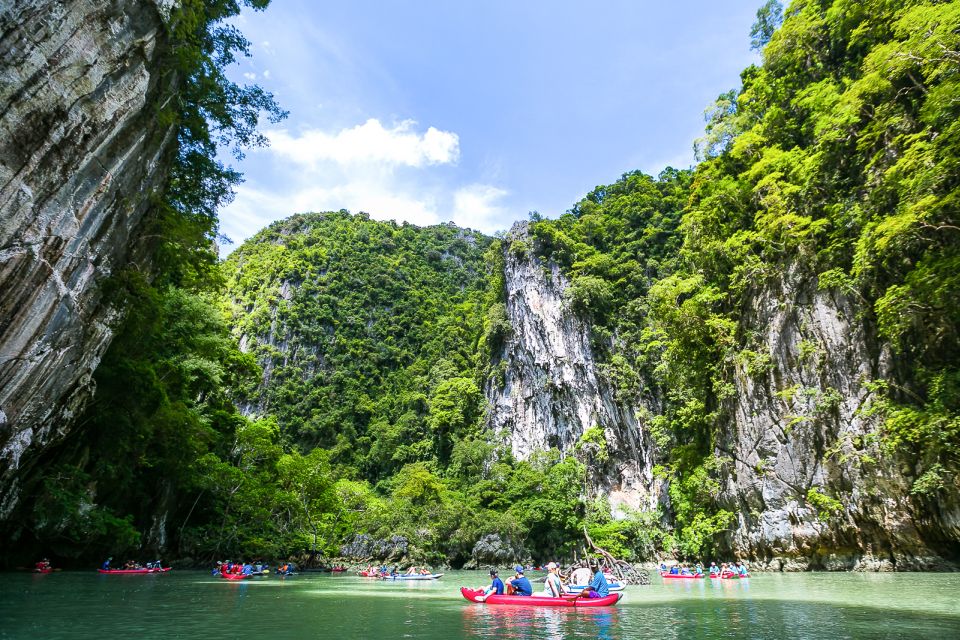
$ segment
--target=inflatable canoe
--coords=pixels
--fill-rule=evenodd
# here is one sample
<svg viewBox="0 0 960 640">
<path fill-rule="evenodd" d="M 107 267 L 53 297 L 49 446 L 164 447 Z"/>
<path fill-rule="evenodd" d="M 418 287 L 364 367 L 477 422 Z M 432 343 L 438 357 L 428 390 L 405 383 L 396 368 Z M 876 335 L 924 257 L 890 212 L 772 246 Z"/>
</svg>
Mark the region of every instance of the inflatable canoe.
<svg viewBox="0 0 960 640">
<path fill-rule="evenodd" d="M 101 574 L 137 574 L 160 573 L 167 572 L 171 570 L 170 566 L 165 568 L 151 569 L 144 568 L 140 569 L 112 569 L 108 570 L 100 569 L 96 570 Z"/>
<path fill-rule="evenodd" d="M 221 577 L 228 580 L 241 580 L 249 578 L 252 578 L 252 574 L 242 574 L 224 573 L 220 573 Z"/>
<path fill-rule="evenodd" d="M 359 577 L 370 577 L 377 578 L 381 577 L 381 573 L 377 572 L 371 572 L 364 570 L 358 572 Z"/>
<path fill-rule="evenodd" d="M 623 593 L 614 593 L 602 598 L 580 598 L 569 596 L 559 598 L 536 596 L 489 595 L 483 601 L 477 598 L 483 594 L 483 590 L 477 590 L 461 587 L 461 593 L 468 601 L 477 603 L 481 602 L 490 605 L 546 606 L 557 607 L 602 607 L 614 605 L 621 599 Z"/>
<path fill-rule="evenodd" d="M 671 574 L 664 572 L 660 572 L 661 577 L 667 579 L 703 579 L 705 575 L 701 574 L 693 575 Z"/>
<path fill-rule="evenodd" d="M 441 577 L 445 574 L 439 573 L 441 574 L 411 574 L 385 575 L 381 576 L 381 579 L 388 580 L 433 580 Z"/>
<path fill-rule="evenodd" d="M 741 575 L 731 572 L 724 572 L 720 574 L 711 573 L 709 578 L 730 579 L 734 579 L 749 578 L 750 574 Z"/>
</svg>

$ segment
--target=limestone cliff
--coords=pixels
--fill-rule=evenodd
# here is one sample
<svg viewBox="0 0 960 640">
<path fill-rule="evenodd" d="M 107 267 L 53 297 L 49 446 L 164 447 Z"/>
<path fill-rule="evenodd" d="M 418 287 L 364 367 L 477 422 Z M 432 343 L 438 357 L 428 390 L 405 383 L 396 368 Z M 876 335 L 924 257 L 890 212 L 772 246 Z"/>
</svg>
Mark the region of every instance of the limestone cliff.
<svg viewBox="0 0 960 640">
<path fill-rule="evenodd" d="M 100 286 L 117 268 L 137 261 L 136 245 L 148 206 L 148 193 L 165 179 L 165 160 L 172 143 L 172 129 L 157 120 L 157 106 L 172 78 L 161 73 L 158 63 L 163 43 L 166 2 L 122 2 L 100 0 L 66 3 L 43 0 L 5 2 L 0 10 L 0 301 L 0 518 L 17 503 L 16 474 L 36 453 L 64 434 L 75 414 L 92 392 L 91 375 L 112 338 L 111 323 L 116 313 L 104 303 Z"/>
<path fill-rule="evenodd" d="M 819 290 L 816 279 L 792 268 L 749 298 L 741 319 L 743 330 L 757 336 L 759 363 L 738 365 L 736 392 L 729 412 L 730 424 L 716 454 L 732 458 L 732 472 L 727 478 L 723 499 L 739 514 L 731 545 L 738 551 L 772 568 L 803 569 L 811 568 L 880 570 L 941 568 L 953 540 L 960 538 L 960 506 L 956 500 L 926 505 L 910 494 L 911 485 L 896 460 L 878 450 L 878 417 L 870 415 L 870 381 L 894 377 L 891 355 L 872 334 L 868 316 L 859 299 L 839 292 Z M 838 500 L 831 509 L 818 508 L 810 491 Z"/>
<path fill-rule="evenodd" d="M 878 465 L 877 420 L 867 411 L 871 396 L 869 381 L 891 376 L 891 358 L 872 334 L 859 299 L 835 292 L 818 290 L 816 279 L 792 268 L 748 297 L 741 318 L 741 334 L 754 337 L 738 362 L 734 396 L 725 405 L 715 455 L 725 461 L 719 503 L 738 516 L 725 544 L 728 550 L 769 569 L 802 570 L 809 568 L 876 570 L 944 568 L 960 536 L 960 508 L 956 500 L 927 504 L 910 495 L 910 482 L 889 456 Z M 585 430 L 598 425 L 604 430 L 611 458 L 591 475 L 594 491 L 607 494 L 615 511 L 623 505 L 646 509 L 662 506 L 669 527 L 670 506 L 664 486 L 652 474 L 653 465 L 666 459 L 646 431 L 644 417 L 660 413 L 663 401 L 652 392 L 637 406 L 619 401 L 590 342 L 590 325 L 575 315 L 563 299 L 568 282 L 557 265 L 515 249 L 532 245 L 525 225 L 519 223 L 505 239 L 506 314 L 513 329 L 494 359 L 500 373 L 492 377 L 486 388 L 490 409 L 487 425 L 509 442 L 514 454 L 523 459 L 535 450 L 556 447 L 569 456 Z M 811 491 L 835 501 L 828 509 L 811 501 Z"/>
<path fill-rule="evenodd" d="M 602 429 L 609 449 L 609 461 L 603 474 L 593 477 L 594 489 L 608 494 L 612 507 L 654 508 L 660 499 L 661 487 L 652 474 L 653 445 L 641 418 L 646 412 L 638 407 L 626 406 L 617 400 L 612 387 L 601 374 L 590 340 L 590 326 L 571 311 L 563 296 L 569 282 L 555 263 L 541 260 L 514 247 L 529 246 L 530 239 L 526 222 L 516 223 L 505 241 L 505 307 L 512 330 L 499 352 L 494 355 L 494 363 L 504 374 L 489 379 L 486 392 L 489 403 L 488 427 L 508 441 L 514 455 L 523 460 L 536 450 L 554 447 L 571 454 L 583 433 L 594 426 Z"/>
</svg>

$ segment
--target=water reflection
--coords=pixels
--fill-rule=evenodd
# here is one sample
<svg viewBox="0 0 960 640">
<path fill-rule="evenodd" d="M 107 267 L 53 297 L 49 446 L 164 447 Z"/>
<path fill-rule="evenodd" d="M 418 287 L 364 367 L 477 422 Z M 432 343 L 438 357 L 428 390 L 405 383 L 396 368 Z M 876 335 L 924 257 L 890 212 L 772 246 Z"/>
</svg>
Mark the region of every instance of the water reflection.
<svg viewBox="0 0 960 640">
<path fill-rule="evenodd" d="M 490 636 L 542 640 L 550 640 L 573 637 L 596 638 L 607 640 L 616 640 L 624 637 L 619 626 L 619 612 L 616 607 L 593 608 L 536 607 L 473 604 L 464 606 L 462 614 L 464 637 Z"/>
</svg>

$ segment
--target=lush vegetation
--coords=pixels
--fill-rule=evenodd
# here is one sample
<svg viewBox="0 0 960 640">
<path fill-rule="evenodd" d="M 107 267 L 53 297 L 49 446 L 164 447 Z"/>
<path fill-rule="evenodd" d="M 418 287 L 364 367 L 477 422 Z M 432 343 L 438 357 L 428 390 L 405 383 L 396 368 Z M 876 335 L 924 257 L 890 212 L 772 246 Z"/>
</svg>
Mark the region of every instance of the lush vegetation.
<svg viewBox="0 0 960 640">
<path fill-rule="evenodd" d="M 23 479 L 21 504 L 4 536 L 18 542 L 6 561 L 18 561 L 51 551 L 61 557 L 96 557 L 106 552 L 161 546 L 172 541 L 159 539 L 161 530 L 189 544 L 191 513 L 211 505 L 190 502 L 207 477 L 199 461 L 240 460 L 235 443 L 247 425 L 230 400 L 229 391 L 258 369 L 253 358 L 240 353 L 213 301 L 221 281 L 213 242 L 217 234 L 217 208 L 229 200 L 241 176 L 217 158 L 218 148 L 241 156 L 244 149 L 265 142 L 255 131 L 261 116 L 274 120 L 284 117 L 270 95 L 258 87 L 240 86 L 227 79 L 224 71 L 237 57 L 248 53 L 248 42 L 225 20 L 238 14 L 242 5 L 262 10 L 267 0 L 185 0 L 172 9 L 159 44 L 165 91 L 155 102 L 157 120 L 176 133 L 166 161 L 170 167 L 167 181 L 157 193 L 138 194 L 152 205 L 140 241 L 147 245 L 149 270 L 134 265 L 114 273 L 103 292 L 118 311 L 115 340 L 96 371 L 97 398 L 63 444 L 31 463 L 41 471 Z"/>
<path fill-rule="evenodd" d="M 448 224 L 421 229 L 339 212 L 298 215 L 270 226 L 218 266 L 208 244 L 216 233 L 216 210 L 239 177 L 215 159 L 217 144 L 257 145 L 256 114 L 282 115 L 262 90 L 233 86 L 222 72 L 247 43 L 221 20 L 237 12 L 236 2 L 182 2 L 171 27 L 170 67 L 181 76 L 181 102 L 160 114 L 178 126 L 179 156 L 166 191 L 156 197 L 157 274 L 119 274 L 112 293 L 129 311 L 97 374 L 98 394 L 79 431 L 48 460 L 22 531 L 67 557 L 165 545 L 180 556 L 203 560 L 237 554 L 277 556 L 309 549 L 332 555 L 359 532 L 380 540 L 402 535 L 415 562 L 465 562 L 471 557 L 555 557 L 573 550 L 585 527 L 598 543 L 625 557 L 649 557 L 662 548 L 688 557 L 714 550 L 735 518 L 719 489 L 731 466 L 716 446 L 730 420 L 728 409 L 737 365 L 761 376 L 766 368 L 740 315 L 746 300 L 788 273 L 816 280 L 818 289 L 854 299 L 877 350 L 890 349 L 897 365 L 888 378 L 873 382 L 869 412 L 881 426 L 878 445 L 862 453 L 865 465 L 884 455 L 903 462 L 918 502 L 955 490 L 960 464 L 960 98 L 960 3 L 928 0 L 796 0 L 785 10 L 774 0 L 763 5 L 751 36 L 764 61 L 743 71 L 741 87 L 724 94 L 708 109 L 705 136 L 695 143 L 701 161 L 695 170 L 666 170 L 655 178 L 635 171 L 596 189 L 556 220 L 532 216 L 533 243 L 503 243 Z M 590 428 L 570 455 L 548 450 L 517 461 L 484 430 L 484 384 L 497 373 L 490 357 L 512 330 L 505 314 L 502 270 L 504 250 L 558 263 L 569 277 L 569 306 L 591 320 L 593 344 L 622 403 L 663 408 L 647 417 L 661 453 L 657 473 L 669 482 L 669 511 L 612 519 L 605 499 L 588 499 L 583 489 L 590 466 L 608 462 L 603 432 Z M 802 496 L 824 521 L 842 508 L 837 499 L 817 486 Z"/>
<path fill-rule="evenodd" d="M 876 329 L 878 349 L 891 347 L 899 364 L 892 377 L 874 382 L 875 393 L 868 409 L 882 422 L 881 451 L 909 461 L 915 481 L 913 495 L 932 497 L 955 485 L 960 454 L 960 383 L 958 325 L 960 318 L 960 226 L 958 220 L 960 129 L 960 7 L 957 3 L 824 0 L 796 0 L 785 11 L 772 0 L 759 11 L 753 44 L 763 52 L 763 66 L 745 69 L 741 88 L 721 95 L 707 113 L 706 134 L 696 145 L 702 161 L 692 176 L 667 172 L 656 181 L 629 173 L 613 186 L 600 188 L 560 220 L 536 222 L 537 251 L 564 264 L 573 280 L 572 301 L 593 317 L 603 337 L 616 336 L 608 360 L 612 379 L 627 396 L 640 392 L 637 380 L 660 387 L 666 410 L 650 421 L 668 458 L 658 471 L 669 479 L 675 529 L 665 543 L 688 555 L 703 550 L 733 519 L 719 499 L 719 482 L 729 471 L 728 460 L 717 454 L 717 439 L 728 424 L 723 405 L 732 392 L 735 364 L 758 354 L 739 315 L 750 295 L 793 272 L 817 279 L 820 289 L 856 298 L 863 311 L 859 321 Z M 812 489 L 806 500 L 823 516 L 836 509 L 836 500 Z"/>
</svg>

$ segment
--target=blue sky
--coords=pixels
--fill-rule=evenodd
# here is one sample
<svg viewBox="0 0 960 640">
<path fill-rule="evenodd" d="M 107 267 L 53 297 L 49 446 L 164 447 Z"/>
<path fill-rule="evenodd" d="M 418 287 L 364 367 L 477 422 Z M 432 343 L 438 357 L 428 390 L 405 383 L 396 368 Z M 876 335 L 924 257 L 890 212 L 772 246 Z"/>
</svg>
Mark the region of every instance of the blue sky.
<svg viewBox="0 0 960 640">
<path fill-rule="evenodd" d="M 446 221 L 492 233 L 536 210 L 549 218 L 561 214 L 595 186 L 615 181 L 624 172 L 638 169 L 655 174 L 665 166 L 686 167 L 693 163 L 692 143 L 703 131 L 703 110 L 720 93 L 739 85 L 739 72 L 758 58 L 749 48 L 749 31 L 762 0 L 591 1 L 491 0 L 416 1 L 371 0 L 325 3 L 303 0 L 275 0 L 265 12 L 246 11 L 235 21 L 251 42 L 252 55 L 230 69 L 234 80 L 257 83 L 272 92 L 290 116 L 280 124 L 263 126 L 272 146 L 251 152 L 235 166 L 246 175 L 234 202 L 221 211 L 221 231 L 238 243 L 271 222 L 298 212 L 344 209 L 421 225 Z"/>
</svg>

